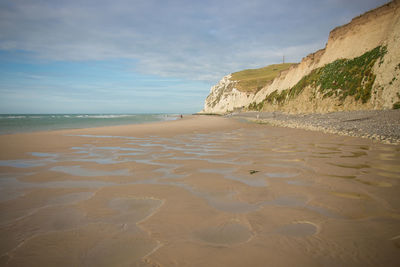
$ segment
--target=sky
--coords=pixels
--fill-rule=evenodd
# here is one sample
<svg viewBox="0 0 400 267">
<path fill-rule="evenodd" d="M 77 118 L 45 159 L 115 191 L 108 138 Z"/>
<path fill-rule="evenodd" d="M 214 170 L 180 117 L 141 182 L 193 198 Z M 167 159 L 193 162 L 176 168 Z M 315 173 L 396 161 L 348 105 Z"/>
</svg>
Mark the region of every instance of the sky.
<svg viewBox="0 0 400 267">
<path fill-rule="evenodd" d="M 388 2 L 387 0 L 205 0 L 92 0 L 0 0 L 0 113 L 193 113 L 201 110 L 212 86 L 227 74 L 244 69 L 261 67 L 282 62 L 283 54 L 286 62 L 298 62 L 308 54 L 324 47 L 330 31 L 337 26 L 350 22 L 352 18 Z"/>
</svg>

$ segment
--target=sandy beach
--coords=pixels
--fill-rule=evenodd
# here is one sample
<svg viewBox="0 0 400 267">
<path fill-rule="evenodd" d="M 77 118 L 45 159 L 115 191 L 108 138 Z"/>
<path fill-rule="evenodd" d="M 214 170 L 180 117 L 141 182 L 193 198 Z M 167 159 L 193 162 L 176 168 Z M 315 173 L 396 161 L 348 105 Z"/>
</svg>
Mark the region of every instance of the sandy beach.
<svg viewBox="0 0 400 267">
<path fill-rule="evenodd" d="M 0 136 L 0 266 L 398 266 L 400 258 L 400 146 L 383 144 L 368 139 L 244 122 L 230 118 L 210 116 L 186 116 L 181 120 L 135 125 L 4 135 Z"/>
</svg>

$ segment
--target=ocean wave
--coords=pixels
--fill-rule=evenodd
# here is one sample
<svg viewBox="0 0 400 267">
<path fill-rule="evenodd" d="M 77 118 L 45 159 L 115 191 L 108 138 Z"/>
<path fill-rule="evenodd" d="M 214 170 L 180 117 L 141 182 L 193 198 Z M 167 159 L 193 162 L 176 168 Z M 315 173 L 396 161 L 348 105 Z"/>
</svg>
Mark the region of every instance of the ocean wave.
<svg viewBox="0 0 400 267">
<path fill-rule="evenodd" d="M 102 119 L 107 118 L 105 119 L 110 118 L 118 118 L 129 117 L 133 117 L 137 115 L 77 115 L 76 118 L 91 118 Z"/>
<path fill-rule="evenodd" d="M 162 115 L 156 115 L 155 117 L 158 119 L 165 121 L 171 121 L 176 120 L 181 116 L 177 114 L 164 114 Z"/>
<path fill-rule="evenodd" d="M 9 119 L 19 119 L 26 118 L 26 116 L 7 116 L 3 117 L 3 116 L 0 118 Z"/>
<path fill-rule="evenodd" d="M 131 117 L 135 117 L 136 115 L 121 114 L 115 115 L 117 114 L 103 114 L 93 115 L 85 114 L 73 115 L 69 114 L 69 115 L 65 114 L 59 115 L 54 115 L 48 114 L 50 115 L 45 114 L 47 115 L 0 115 L 0 119 L 51 119 L 72 118 L 82 118 L 103 119 L 111 119 L 118 118 Z"/>
</svg>

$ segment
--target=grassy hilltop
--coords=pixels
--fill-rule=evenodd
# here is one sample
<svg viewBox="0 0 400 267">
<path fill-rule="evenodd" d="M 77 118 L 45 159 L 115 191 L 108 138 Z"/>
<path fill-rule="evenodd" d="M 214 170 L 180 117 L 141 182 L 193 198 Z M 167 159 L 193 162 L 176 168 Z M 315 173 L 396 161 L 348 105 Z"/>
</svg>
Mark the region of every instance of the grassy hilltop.
<svg viewBox="0 0 400 267">
<path fill-rule="evenodd" d="M 237 82 L 235 87 L 240 91 L 244 92 L 255 93 L 276 77 L 277 77 L 280 72 L 287 69 L 295 63 L 284 63 L 282 64 L 275 64 L 260 68 L 256 69 L 248 69 L 238 72 L 232 73 L 231 80 Z"/>
</svg>

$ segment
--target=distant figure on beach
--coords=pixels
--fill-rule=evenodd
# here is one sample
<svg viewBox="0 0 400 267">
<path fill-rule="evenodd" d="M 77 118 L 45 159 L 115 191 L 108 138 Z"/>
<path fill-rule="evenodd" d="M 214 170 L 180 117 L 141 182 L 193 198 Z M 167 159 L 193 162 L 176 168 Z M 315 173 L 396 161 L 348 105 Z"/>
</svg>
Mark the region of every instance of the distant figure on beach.
<svg viewBox="0 0 400 267">
<path fill-rule="evenodd" d="M 183 117 L 182 113 L 180 116 L 181 120 Z"/>
</svg>

